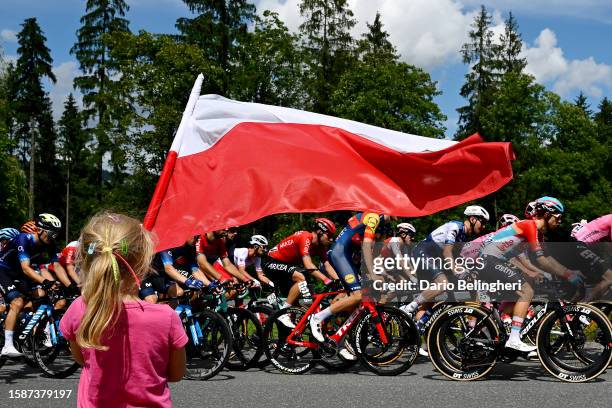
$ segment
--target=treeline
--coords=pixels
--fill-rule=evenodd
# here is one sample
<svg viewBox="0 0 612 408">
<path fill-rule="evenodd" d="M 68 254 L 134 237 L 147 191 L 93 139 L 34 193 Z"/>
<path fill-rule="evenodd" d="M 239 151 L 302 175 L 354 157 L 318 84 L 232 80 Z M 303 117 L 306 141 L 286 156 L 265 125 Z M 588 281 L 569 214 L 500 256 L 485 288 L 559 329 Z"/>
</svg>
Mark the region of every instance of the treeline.
<svg viewBox="0 0 612 408">
<path fill-rule="evenodd" d="M 87 218 L 100 209 L 109 208 L 143 217 L 197 73 L 204 73 L 203 93 L 215 93 L 235 99 L 297 108 L 351 119 L 404 132 L 443 138 L 445 117 L 433 99 L 442 92 L 426 71 L 401 60 L 378 13 L 371 18 L 367 32 L 358 39 L 350 35 L 356 21 L 345 0 L 303 0 L 299 6 L 303 21 L 297 33 L 291 32 L 275 12 L 256 13 L 255 6 L 246 0 L 183 0 L 193 15 L 176 20 L 176 35 L 129 30 L 128 6 L 124 0 L 89 0 L 70 52 L 78 61 L 81 73 L 74 81 L 74 88 L 84 96 L 82 110 L 71 94 L 65 102 L 61 119 L 54 123 L 51 103 L 42 81 L 55 82 L 52 56 L 36 18 L 25 19 L 18 35 L 18 61 L 0 65 L 0 225 L 15 225 L 28 218 L 30 212 L 50 211 L 69 221 L 69 237 L 74 237 Z M 516 19 L 510 13 L 501 39 L 493 37 L 491 15 L 483 6 L 470 29 L 469 40 L 460 51 L 468 70 L 461 92 L 466 104 L 458 109 L 460 117 L 457 140 L 478 132 L 488 141 L 512 141 L 518 158 L 513 164 L 516 178 L 502 190 L 480 201 L 497 217 L 506 211 L 521 215 L 527 200 L 546 194 L 556 196 L 567 204 L 569 219 L 592 218 L 611 211 L 612 193 L 609 177 L 612 130 L 612 103 L 605 97 L 592 108 L 582 93 L 575 101 L 565 101 L 536 82 L 525 70 L 526 62 L 521 56 L 522 41 Z M 280 235 L 306 221 L 307 216 L 285 215 L 269 217 L 256 223 L 255 228 L 269 235 Z M 423 234 L 444 218 L 460 214 L 457 208 L 414 222 Z M 332 214 L 341 222 L 346 214 Z"/>
</svg>

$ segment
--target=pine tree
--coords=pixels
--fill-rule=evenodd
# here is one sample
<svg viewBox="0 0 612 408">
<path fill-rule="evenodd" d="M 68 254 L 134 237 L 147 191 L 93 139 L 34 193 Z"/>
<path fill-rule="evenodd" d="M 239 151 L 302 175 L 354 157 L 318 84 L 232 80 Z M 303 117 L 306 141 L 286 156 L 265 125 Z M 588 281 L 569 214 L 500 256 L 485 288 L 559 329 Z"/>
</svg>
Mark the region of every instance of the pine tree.
<svg viewBox="0 0 612 408">
<path fill-rule="evenodd" d="M 35 18 L 30 18 L 25 20 L 20 31 L 17 36 L 19 46 L 17 50 L 18 57 L 14 70 L 10 70 L 10 85 L 11 115 L 13 119 L 11 125 L 11 133 L 23 165 L 29 166 L 30 216 L 35 211 L 34 202 L 38 201 L 46 208 L 51 197 L 45 197 L 44 193 L 40 195 L 40 201 L 35 194 L 38 180 L 41 188 L 45 187 L 47 173 L 56 177 L 54 163 L 55 159 L 53 146 L 55 141 L 50 101 L 42 85 L 42 81 L 45 77 L 55 83 L 56 78 L 52 70 L 52 60 L 50 52 L 45 43 L 46 39 Z M 37 172 L 36 165 L 45 164 L 44 172 Z"/>
<path fill-rule="evenodd" d="M 581 90 L 579 94 L 574 100 L 574 105 L 579 108 L 589 117 L 591 117 L 593 113 L 588 102 L 588 98 L 586 97 L 582 91 Z"/>
<path fill-rule="evenodd" d="M 363 59 L 372 58 L 374 63 L 388 61 L 397 61 L 399 57 L 396 49 L 389 40 L 389 34 L 383 29 L 383 25 L 381 21 L 381 17 L 378 11 L 372 24 L 367 23 L 368 31 L 362 35 L 362 39 L 358 43 L 358 54 L 362 56 Z"/>
<path fill-rule="evenodd" d="M 204 52 L 206 57 L 221 68 L 222 74 L 222 85 L 218 92 L 227 96 L 232 76 L 232 63 L 235 58 L 236 49 L 240 43 L 244 41 L 249 24 L 254 22 L 256 7 L 247 0 L 183 0 L 191 12 L 198 14 L 196 18 L 178 18 L 176 25 L 183 39 L 188 43 L 198 45 Z"/>
<path fill-rule="evenodd" d="M 505 21 L 504 33 L 500 37 L 500 41 L 497 58 L 499 64 L 499 68 L 503 74 L 511 72 L 518 73 L 522 73 L 527 64 L 526 59 L 520 56 L 523 44 L 519 30 L 519 25 L 511 11 L 508 17 Z"/>
<path fill-rule="evenodd" d="M 112 133 L 122 136 L 126 130 L 119 128 L 117 116 L 121 114 L 122 104 L 124 97 L 117 92 L 114 79 L 118 74 L 116 61 L 110 57 L 110 50 L 108 46 L 107 37 L 116 32 L 129 32 L 128 22 L 124 17 L 129 8 L 124 0 L 87 0 L 86 7 L 86 14 L 82 16 L 80 21 L 82 25 L 77 31 L 77 40 L 71 50 L 79 62 L 80 68 L 84 74 L 74 79 L 74 86 L 83 93 L 83 102 L 87 119 L 92 119 L 95 124 L 95 134 L 97 145 L 96 153 L 97 171 L 95 182 L 98 187 L 97 191 L 98 197 L 102 197 L 103 176 L 104 172 L 103 165 L 104 157 L 108 152 L 112 152 L 111 160 L 113 165 L 114 173 L 121 170 L 124 158 L 116 154 L 121 151 L 120 138 L 112 139 Z"/>
<path fill-rule="evenodd" d="M 309 70 L 306 80 L 306 84 L 313 102 L 313 110 L 320 113 L 327 113 L 330 108 L 330 97 L 339 78 L 351 65 L 354 59 L 353 54 L 354 41 L 350 33 L 356 22 L 346 0 L 303 0 L 300 4 L 300 12 L 305 21 L 300 26 L 300 31 L 303 36 L 305 60 Z"/>
<path fill-rule="evenodd" d="M 496 67 L 498 63 L 495 56 L 496 48 L 493 43 L 493 33 L 491 29 L 492 17 L 482 5 L 480 12 L 476 17 L 472 25 L 472 29 L 469 33 L 469 42 L 463 45 L 461 52 L 464 64 L 470 65 L 470 69 L 466 76 L 466 81 L 461 88 L 460 95 L 468 100 L 468 105 L 459 108 L 459 126 L 456 137 L 460 139 L 477 132 L 483 133 L 483 128 L 480 116 L 492 103 L 492 95 L 494 91 L 497 77 Z"/>
</svg>

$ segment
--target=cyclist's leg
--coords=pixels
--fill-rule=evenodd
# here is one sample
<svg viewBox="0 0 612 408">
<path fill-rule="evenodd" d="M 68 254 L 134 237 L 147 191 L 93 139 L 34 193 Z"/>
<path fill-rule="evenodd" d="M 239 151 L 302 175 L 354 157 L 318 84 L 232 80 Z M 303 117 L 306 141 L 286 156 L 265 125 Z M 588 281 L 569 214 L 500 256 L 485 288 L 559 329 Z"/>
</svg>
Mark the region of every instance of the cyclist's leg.
<svg viewBox="0 0 612 408">
<path fill-rule="evenodd" d="M 19 315 L 25 306 L 24 295 L 27 291 L 25 290 L 23 282 L 14 279 L 10 276 L 2 271 L 0 271 L 0 291 L 9 307 L 4 324 L 4 334 L 5 342 L 2 350 L 2 354 L 11 357 L 16 357 L 21 354 L 15 349 L 13 342 L 13 334 L 17 324 L 17 320 Z"/>
</svg>

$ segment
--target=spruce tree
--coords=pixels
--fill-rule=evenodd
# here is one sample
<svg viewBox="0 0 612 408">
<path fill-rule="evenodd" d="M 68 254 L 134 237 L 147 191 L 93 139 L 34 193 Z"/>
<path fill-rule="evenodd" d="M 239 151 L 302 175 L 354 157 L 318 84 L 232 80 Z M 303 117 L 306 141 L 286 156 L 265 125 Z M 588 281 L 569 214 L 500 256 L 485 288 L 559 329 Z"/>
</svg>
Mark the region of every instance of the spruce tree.
<svg viewBox="0 0 612 408">
<path fill-rule="evenodd" d="M 397 61 L 399 57 L 396 49 L 389 40 L 389 34 L 383 28 L 380 14 L 378 11 L 372 24 L 367 23 L 368 31 L 362 35 L 362 39 L 358 43 L 358 54 L 364 59 L 372 58 L 372 63 L 392 61 Z"/>
<path fill-rule="evenodd" d="M 574 105 L 579 108 L 589 117 L 591 117 L 593 113 L 591 109 L 590 110 L 590 105 L 587 98 L 581 90 L 579 94 L 574 100 Z"/>
<path fill-rule="evenodd" d="M 11 130 L 18 153 L 23 165 L 28 167 L 30 200 L 29 213 L 30 217 L 38 209 L 52 210 L 54 206 L 49 206 L 51 198 L 43 190 L 48 186 L 47 178 L 57 176 L 55 164 L 54 149 L 55 137 L 50 100 L 41 82 L 45 77 L 55 83 L 56 78 L 52 70 L 53 61 L 46 45 L 46 38 L 37 22 L 36 18 L 27 18 L 22 25 L 22 29 L 17 36 L 19 46 L 17 50 L 18 57 L 14 70 L 10 71 L 10 87 L 11 113 L 12 119 Z M 36 190 L 40 190 L 40 198 L 34 195 Z M 36 201 L 40 208 L 33 207 Z M 37 168 L 41 163 L 45 167 Z"/>
<path fill-rule="evenodd" d="M 463 45 L 461 51 L 463 63 L 470 66 L 469 72 L 465 75 L 466 81 L 461 88 L 460 95 L 466 99 L 468 104 L 458 109 L 459 117 L 459 125 L 456 138 L 464 138 L 476 132 L 483 133 L 483 128 L 480 117 L 484 111 L 491 106 L 497 77 L 496 67 L 498 63 L 496 56 L 496 48 L 493 42 L 493 33 L 491 29 L 492 17 L 483 5 L 474 21 L 469 36 L 469 42 Z"/>
<path fill-rule="evenodd" d="M 321 113 L 329 113 L 330 105 L 330 97 L 340 77 L 351 65 L 354 59 L 353 55 L 354 41 L 350 33 L 356 22 L 346 0 L 303 0 L 300 4 L 300 13 L 305 20 L 300 26 L 300 31 L 303 37 L 303 46 L 305 53 L 305 60 L 310 70 L 305 81 L 311 97 L 314 111 Z"/>
<path fill-rule="evenodd" d="M 118 127 L 118 111 L 122 108 L 121 104 L 123 97 L 117 92 L 114 79 L 118 74 L 117 61 L 110 57 L 110 50 L 106 39 L 115 32 L 129 32 L 128 21 L 124 17 L 129 8 L 125 0 L 87 0 L 86 7 L 86 14 L 81 17 L 81 26 L 77 31 L 77 40 L 71 50 L 79 62 L 80 68 L 84 74 L 74 79 L 74 86 L 82 92 L 85 116 L 96 126 L 93 132 L 97 141 L 96 153 L 97 173 L 95 179 L 98 197 L 102 197 L 103 176 L 104 172 L 103 165 L 104 157 L 109 152 L 113 152 L 111 159 L 115 172 L 119 171 L 124 163 L 121 154 L 118 158 L 116 153 L 121 151 L 119 138 L 112 139 L 113 132 L 121 137 L 126 130 Z"/>
<path fill-rule="evenodd" d="M 248 25 L 254 22 L 256 7 L 247 0 L 183 0 L 191 12 L 198 15 L 193 18 L 179 18 L 175 24 L 181 35 L 182 39 L 188 43 L 198 45 L 203 51 L 207 59 L 221 68 L 222 76 L 221 87 L 217 92 L 227 96 L 232 76 L 232 64 L 235 59 L 236 49 L 248 34 Z"/>
<path fill-rule="evenodd" d="M 505 21 L 504 33 L 500 37 L 500 41 L 497 58 L 500 71 L 504 74 L 509 72 L 522 73 L 527 64 L 526 59 L 520 56 L 523 44 L 519 29 L 518 23 L 511 11 Z"/>
</svg>

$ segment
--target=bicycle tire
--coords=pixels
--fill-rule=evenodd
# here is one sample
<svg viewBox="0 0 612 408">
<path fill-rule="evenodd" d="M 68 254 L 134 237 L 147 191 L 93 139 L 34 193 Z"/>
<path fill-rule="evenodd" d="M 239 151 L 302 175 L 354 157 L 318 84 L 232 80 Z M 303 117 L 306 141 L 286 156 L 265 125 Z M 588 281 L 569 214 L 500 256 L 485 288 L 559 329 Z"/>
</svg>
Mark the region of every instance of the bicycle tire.
<svg viewBox="0 0 612 408">
<path fill-rule="evenodd" d="M 270 364 L 270 362 L 266 355 L 264 347 L 265 347 L 263 335 L 263 330 L 267 321 L 270 317 L 275 311 L 275 309 L 269 306 L 261 305 L 254 305 L 247 308 L 254 313 L 257 317 L 262 327 L 262 353 L 258 362 L 254 365 L 260 369 L 264 368 Z"/>
<path fill-rule="evenodd" d="M 375 321 L 370 313 L 365 314 L 358 323 L 356 331 L 357 346 L 356 350 L 360 361 L 366 369 L 380 376 L 394 376 L 402 373 L 409 369 L 417 358 L 420 345 L 420 334 L 413 320 L 403 312 L 395 307 L 384 305 L 377 305 L 378 316 Z M 380 341 L 378 331 L 376 327 L 376 321 L 382 322 L 388 341 L 385 345 Z"/>
<path fill-rule="evenodd" d="M 68 341 L 62 336 L 58 336 L 56 345 L 50 349 L 43 346 L 44 330 L 38 330 L 32 333 L 31 342 L 32 346 L 33 356 L 38 368 L 43 371 L 44 375 L 48 377 L 61 379 L 66 378 L 73 374 L 79 369 L 80 365 L 73 360 L 70 350 Z M 65 310 L 55 310 L 50 320 L 45 316 L 39 321 L 39 327 L 44 327 L 47 323 L 56 325 L 56 321 L 59 321 L 65 312 Z M 57 359 L 60 354 L 66 355 L 68 360 L 62 364 L 60 364 L 56 367 L 51 365 L 57 361 Z"/>
<path fill-rule="evenodd" d="M 226 314 L 231 322 L 230 327 L 232 331 L 233 345 L 233 350 L 228 360 L 226 365 L 229 369 L 243 371 L 253 367 L 259 360 L 263 352 L 263 329 L 255 313 L 247 309 L 229 307 Z"/>
<path fill-rule="evenodd" d="M 294 324 L 300 321 L 306 311 L 305 309 L 297 307 L 291 307 L 276 311 L 268 320 L 264 328 L 264 350 L 269 361 L 278 369 L 282 372 L 288 374 L 302 374 L 312 369 L 315 365 L 319 356 L 315 350 L 305 347 L 289 345 L 285 342 L 287 337 L 291 332 L 291 329 L 287 327 L 277 319 L 284 315 L 289 315 Z M 308 341 L 315 342 L 314 338 L 309 334 L 310 328 L 307 324 L 301 338 Z"/>
<path fill-rule="evenodd" d="M 559 319 L 555 310 L 547 314 L 541 322 L 537 335 L 538 356 L 543 367 L 553 376 L 565 382 L 579 383 L 589 381 L 597 377 L 606 370 L 612 361 L 612 326 L 607 317 L 597 308 L 587 304 L 580 303 L 566 305 L 562 307 L 564 319 L 573 323 L 569 338 L 566 331 L 557 340 L 553 336 L 552 330 Z M 589 323 L 588 328 L 595 322 L 597 329 L 594 337 L 596 342 L 601 346 L 595 353 L 601 356 L 594 360 L 584 349 L 584 344 L 580 344 L 582 339 L 587 339 L 587 335 L 581 332 L 584 328 L 576 327 L 580 322 L 582 316 L 587 316 Z M 575 367 L 561 360 L 563 353 L 557 346 L 559 342 L 563 342 L 563 346 L 577 358 L 585 367 Z M 559 324 L 562 330 L 566 329 L 565 324 Z M 573 317 L 568 320 L 568 315 Z M 550 341 L 554 341 L 552 347 Z"/>
<path fill-rule="evenodd" d="M 494 344 L 495 348 L 489 354 L 481 355 L 481 365 L 468 369 L 464 366 L 465 360 L 465 354 L 460 350 L 468 341 L 456 337 L 459 330 L 465 331 L 465 327 L 451 325 L 458 319 L 464 318 L 458 324 L 469 327 L 468 316 L 478 319 L 483 322 L 483 329 L 476 333 L 486 337 L 481 340 L 489 342 L 493 339 L 499 339 L 502 333 L 500 327 L 491 318 L 486 311 L 474 305 L 460 305 L 449 308 L 442 313 L 431 326 L 427 341 L 429 356 L 435 369 L 449 379 L 460 381 L 472 381 L 483 377 L 489 373 L 496 364 L 499 354 L 498 346 Z M 478 340 L 468 340 L 476 344 Z M 452 351 L 450 347 L 456 347 Z"/>
<path fill-rule="evenodd" d="M 204 310 L 194 313 L 193 318 L 199 323 L 202 333 L 202 339 L 198 339 L 200 345 L 196 346 L 191 331 L 186 327 L 186 331 L 190 341 L 186 345 L 187 358 L 186 371 L 185 378 L 195 380 L 206 380 L 211 378 L 218 374 L 225 366 L 228 360 L 232 347 L 232 336 L 231 331 L 227 323 L 223 317 L 214 311 L 205 308 Z"/>
</svg>

